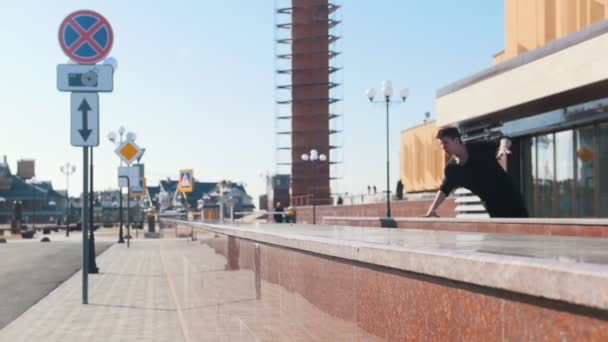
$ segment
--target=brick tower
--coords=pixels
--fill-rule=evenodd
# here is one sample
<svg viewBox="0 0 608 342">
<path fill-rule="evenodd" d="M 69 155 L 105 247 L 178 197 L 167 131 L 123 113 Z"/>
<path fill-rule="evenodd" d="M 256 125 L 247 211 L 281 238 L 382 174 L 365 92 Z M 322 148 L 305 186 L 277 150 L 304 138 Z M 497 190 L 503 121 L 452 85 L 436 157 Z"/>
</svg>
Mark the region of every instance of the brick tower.
<svg viewBox="0 0 608 342">
<path fill-rule="evenodd" d="M 277 114 L 277 165 L 283 168 L 282 173 L 291 173 L 291 194 L 296 204 L 309 204 L 312 197 L 317 205 L 331 203 L 331 195 L 330 180 L 340 178 L 335 167 L 341 163 L 341 115 L 336 105 L 341 101 L 335 90 L 342 84 L 335 78 L 340 68 L 337 64 L 336 58 L 340 53 L 336 51 L 336 44 L 340 38 L 334 31 L 340 23 L 336 16 L 340 6 L 326 0 L 292 0 L 290 1 L 278 1 L 276 10 L 277 16 L 276 92 Z M 327 160 L 305 161 L 301 159 L 302 154 L 309 153 L 313 149 L 327 156 Z M 297 203 L 296 198 L 309 198 L 306 202 Z"/>
</svg>

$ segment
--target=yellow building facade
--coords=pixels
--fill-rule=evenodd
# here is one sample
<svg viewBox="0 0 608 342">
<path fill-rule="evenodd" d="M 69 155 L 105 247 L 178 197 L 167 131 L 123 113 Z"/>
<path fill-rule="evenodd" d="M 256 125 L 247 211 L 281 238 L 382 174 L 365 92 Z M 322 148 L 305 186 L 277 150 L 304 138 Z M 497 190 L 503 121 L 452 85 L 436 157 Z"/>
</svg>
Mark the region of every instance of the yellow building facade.
<svg viewBox="0 0 608 342">
<path fill-rule="evenodd" d="M 401 132 L 400 151 L 400 178 L 404 186 L 404 191 L 410 193 L 432 191 L 437 190 L 442 182 L 445 164 L 445 155 L 441 147 L 436 138 L 438 130 L 437 126 L 434 121 L 405 130 Z"/>
<path fill-rule="evenodd" d="M 495 55 L 495 63 L 498 64 L 521 54 L 535 49 L 553 41 L 571 34 L 583 28 L 608 18 L 608 0 L 505 0 L 505 50 Z"/>
</svg>

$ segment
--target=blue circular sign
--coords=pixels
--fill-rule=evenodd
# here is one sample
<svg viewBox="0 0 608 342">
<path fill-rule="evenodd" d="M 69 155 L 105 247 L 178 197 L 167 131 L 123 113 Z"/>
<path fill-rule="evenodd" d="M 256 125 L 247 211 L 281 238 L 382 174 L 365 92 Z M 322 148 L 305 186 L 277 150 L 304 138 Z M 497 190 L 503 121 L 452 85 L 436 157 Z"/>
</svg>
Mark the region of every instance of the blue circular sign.
<svg viewBox="0 0 608 342">
<path fill-rule="evenodd" d="M 83 64 L 94 64 L 104 59 L 110 52 L 113 42 L 113 34 L 112 29 L 108 21 L 101 15 L 93 11 L 87 10 L 80 10 L 69 15 L 64 19 L 59 28 L 59 41 L 62 49 L 67 56 L 76 62 Z"/>
</svg>

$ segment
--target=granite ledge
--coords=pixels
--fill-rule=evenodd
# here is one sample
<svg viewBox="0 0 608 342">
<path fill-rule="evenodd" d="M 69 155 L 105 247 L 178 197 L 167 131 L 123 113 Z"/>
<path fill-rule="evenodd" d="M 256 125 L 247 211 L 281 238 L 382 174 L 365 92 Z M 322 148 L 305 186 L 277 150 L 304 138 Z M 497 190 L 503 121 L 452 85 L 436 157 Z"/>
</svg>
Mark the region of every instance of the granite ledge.
<svg viewBox="0 0 608 342">
<path fill-rule="evenodd" d="M 213 232 L 289 248 L 376 265 L 488 287 L 600 309 L 608 311 L 608 264 L 597 264 L 576 262 L 569 260 L 538 259 L 526 257 L 457 251 L 435 248 L 416 248 L 315 236 L 293 233 L 288 230 L 270 232 L 255 226 L 236 226 L 220 225 L 182 221 L 173 221 L 180 224 L 189 225 Z M 365 228 L 365 231 L 373 230 L 377 233 L 381 231 L 388 233 L 395 229 Z M 314 230 L 324 229 L 317 226 Z"/>
<path fill-rule="evenodd" d="M 608 226 L 608 218 L 574 218 L 570 219 L 554 218 L 446 218 L 436 217 L 432 218 L 420 217 L 392 217 L 396 222 L 414 222 L 437 223 L 475 223 L 518 224 L 543 225 L 566 225 L 589 226 Z M 345 217 L 337 216 L 325 216 L 322 220 L 333 221 L 331 220 L 352 221 L 378 221 L 382 217 L 356 216 L 349 216 Z"/>
</svg>

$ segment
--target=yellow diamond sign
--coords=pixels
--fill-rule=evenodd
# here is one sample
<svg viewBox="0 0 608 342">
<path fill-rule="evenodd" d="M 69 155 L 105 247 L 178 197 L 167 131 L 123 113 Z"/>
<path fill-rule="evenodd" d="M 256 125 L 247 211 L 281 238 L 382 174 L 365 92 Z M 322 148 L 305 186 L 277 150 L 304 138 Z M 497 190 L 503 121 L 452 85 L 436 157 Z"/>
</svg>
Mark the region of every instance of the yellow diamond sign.
<svg viewBox="0 0 608 342">
<path fill-rule="evenodd" d="M 592 150 L 585 146 L 583 146 L 578 152 L 577 150 L 577 154 L 579 158 L 582 162 L 586 162 L 590 161 L 594 158 L 594 154 Z"/>
<path fill-rule="evenodd" d="M 115 152 L 128 166 L 139 157 L 143 153 L 142 149 L 137 146 L 134 142 L 125 142 L 118 147 Z"/>
</svg>

